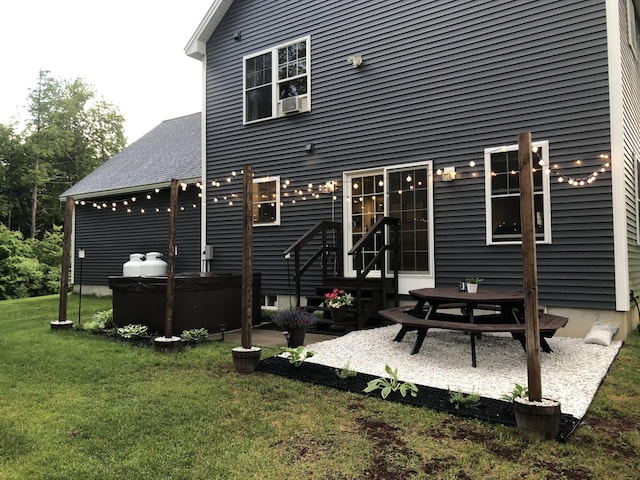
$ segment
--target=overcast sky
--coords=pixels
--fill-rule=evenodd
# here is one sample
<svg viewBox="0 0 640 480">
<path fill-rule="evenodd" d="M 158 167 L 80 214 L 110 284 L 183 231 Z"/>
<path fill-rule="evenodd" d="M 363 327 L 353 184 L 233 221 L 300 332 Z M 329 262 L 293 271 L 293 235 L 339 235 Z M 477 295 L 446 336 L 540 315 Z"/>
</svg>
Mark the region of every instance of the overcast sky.
<svg viewBox="0 0 640 480">
<path fill-rule="evenodd" d="M 125 131 L 128 143 L 133 142 L 164 120 L 200 111 L 202 105 L 201 82 L 201 62 L 185 55 L 184 48 L 214 0 L 112 0 L 105 2 L 82 0 L 4 0 L 0 5 L 0 124 L 26 118 L 24 109 L 30 89 L 36 89 L 39 69 L 49 70 L 53 77 L 71 80 L 80 77 L 93 87 L 99 96 L 118 106 L 126 120 Z"/>
</svg>

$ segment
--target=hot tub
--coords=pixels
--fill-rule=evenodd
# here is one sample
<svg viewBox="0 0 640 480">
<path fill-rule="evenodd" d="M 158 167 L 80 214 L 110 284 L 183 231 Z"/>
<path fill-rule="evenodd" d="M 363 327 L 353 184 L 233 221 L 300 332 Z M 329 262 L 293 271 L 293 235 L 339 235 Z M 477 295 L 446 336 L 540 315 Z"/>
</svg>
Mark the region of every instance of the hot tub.
<svg viewBox="0 0 640 480">
<path fill-rule="evenodd" d="M 182 331 L 195 328 L 205 328 L 211 333 L 219 332 L 223 325 L 227 331 L 241 328 L 242 297 L 242 278 L 240 273 L 208 273 L 186 273 L 176 274 L 174 284 L 173 335 L 180 335 Z M 167 276 L 149 277 L 133 277 L 109 276 L 108 281 L 113 293 L 113 319 L 116 326 L 122 326 L 130 324 L 142 324 L 148 326 L 151 333 L 163 334 L 166 316 L 166 296 Z M 261 322 L 261 273 L 253 273 L 253 324 Z"/>
</svg>

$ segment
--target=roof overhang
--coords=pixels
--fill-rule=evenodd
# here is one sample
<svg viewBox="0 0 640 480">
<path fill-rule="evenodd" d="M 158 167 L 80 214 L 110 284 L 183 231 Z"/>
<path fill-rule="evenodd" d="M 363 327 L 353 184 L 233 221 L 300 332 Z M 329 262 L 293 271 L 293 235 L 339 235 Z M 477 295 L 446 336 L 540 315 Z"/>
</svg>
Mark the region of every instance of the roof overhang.
<svg viewBox="0 0 640 480">
<path fill-rule="evenodd" d="M 127 187 L 101 191 L 80 193 L 75 195 L 62 195 L 59 197 L 60 201 L 65 201 L 70 197 L 76 200 L 81 200 L 117 196 L 122 195 L 137 194 L 149 190 L 169 188 L 171 185 L 171 180 L 165 182 L 161 182 L 145 185 Z M 201 182 L 201 178 L 190 178 L 186 179 L 178 179 L 182 182 L 190 184 Z"/>
<path fill-rule="evenodd" d="M 201 61 L 204 59 L 206 52 L 206 43 L 218 26 L 234 0 L 214 0 L 210 8 L 187 44 L 184 49 L 186 55 Z"/>
</svg>

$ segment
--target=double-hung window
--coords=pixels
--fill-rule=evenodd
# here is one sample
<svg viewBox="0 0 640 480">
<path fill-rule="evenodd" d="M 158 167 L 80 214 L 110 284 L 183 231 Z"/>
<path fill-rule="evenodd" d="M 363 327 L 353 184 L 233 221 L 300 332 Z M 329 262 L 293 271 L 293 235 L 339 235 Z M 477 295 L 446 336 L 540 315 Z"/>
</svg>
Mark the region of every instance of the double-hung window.
<svg viewBox="0 0 640 480">
<path fill-rule="evenodd" d="M 269 225 L 280 225 L 280 181 L 279 177 L 268 177 L 260 179 L 253 179 L 253 222 L 254 226 Z"/>
<path fill-rule="evenodd" d="M 522 239 L 521 230 L 520 205 L 520 186 L 518 144 L 505 147 L 498 147 L 485 149 L 485 163 L 486 209 L 487 213 L 486 222 L 487 244 L 520 243 Z M 534 224 L 536 241 L 540 243 L 551 243 L 550 196 L 549 175 L 545 172 L 549 164 L 548 141 L 533 142 L 532 160 L 534 191 L 534 207 L 535 215 Z"/>
<path fill-rule="evenodd" d="M 266 119 L 274 118 L 294 113 L 310 111 L 311 102 L 310 75 L 311 60 L 310 55 L 310 37 L 305 37 L 279 46 L 244 57 L 244 124 Z"/>
</svg>

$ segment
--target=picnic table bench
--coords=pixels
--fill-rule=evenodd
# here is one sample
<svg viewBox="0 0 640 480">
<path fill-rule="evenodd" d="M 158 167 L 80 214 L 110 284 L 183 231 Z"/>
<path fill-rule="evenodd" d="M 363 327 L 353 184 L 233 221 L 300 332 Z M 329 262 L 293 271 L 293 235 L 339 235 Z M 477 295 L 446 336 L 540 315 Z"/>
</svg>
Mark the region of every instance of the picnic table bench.
<svg viewBox="0 0 640 480">
<path fill-rule="evenodd" d="M 450 296 L 464 298 L 463 303 L 455 303 L 455 298 L 445 297 L 441 289 L 424 289 L 413 292 L 419 299 L 417 306 L 402 306 L 378 311 L 380 317 L 390 320 L 401 325 L 401 329 L 393 341 L 401 341 L 407 332 L 417 330 L 418 335 L 410 354 L 418 353 L 429 329 L 435 328 L 466 332 L 470 333 L 471 343 L 472 365 L 476 367 L 476 357 L 475 338 L 480 338 L 482 333 L 503 332 L 511 333 L 513 338 L 519 340 L 522 346 L 526 350 L 525 331 L 525 324 L 521 317 L 521 312 L 510 311 L 515 303 L 513 298 L 509 296 L 505 301 L 506 308 L 497 314 L 481 315 L 473 316 L 473 308 L 499 309 L 501 305 L 496 305 L 491 302 L 484 306 L 480 301 L 468 300 L 468 295 L 456 295 L 452 293 Z M 541 349 L 548 353 L 552 351 L 546 340 L 554 335 L 557 329 L 566 326 L 568 318 L 553 314 L 539 313 L 539 328 Z M 428 290 L 437 291 L 438 295 L 433 303 L 425 313 L 422 309 L 429 295 Z M 446 313 L 435 311 L 439 308 L 448 309 L 461 307 L 462 315 Z"/>
</svg>

